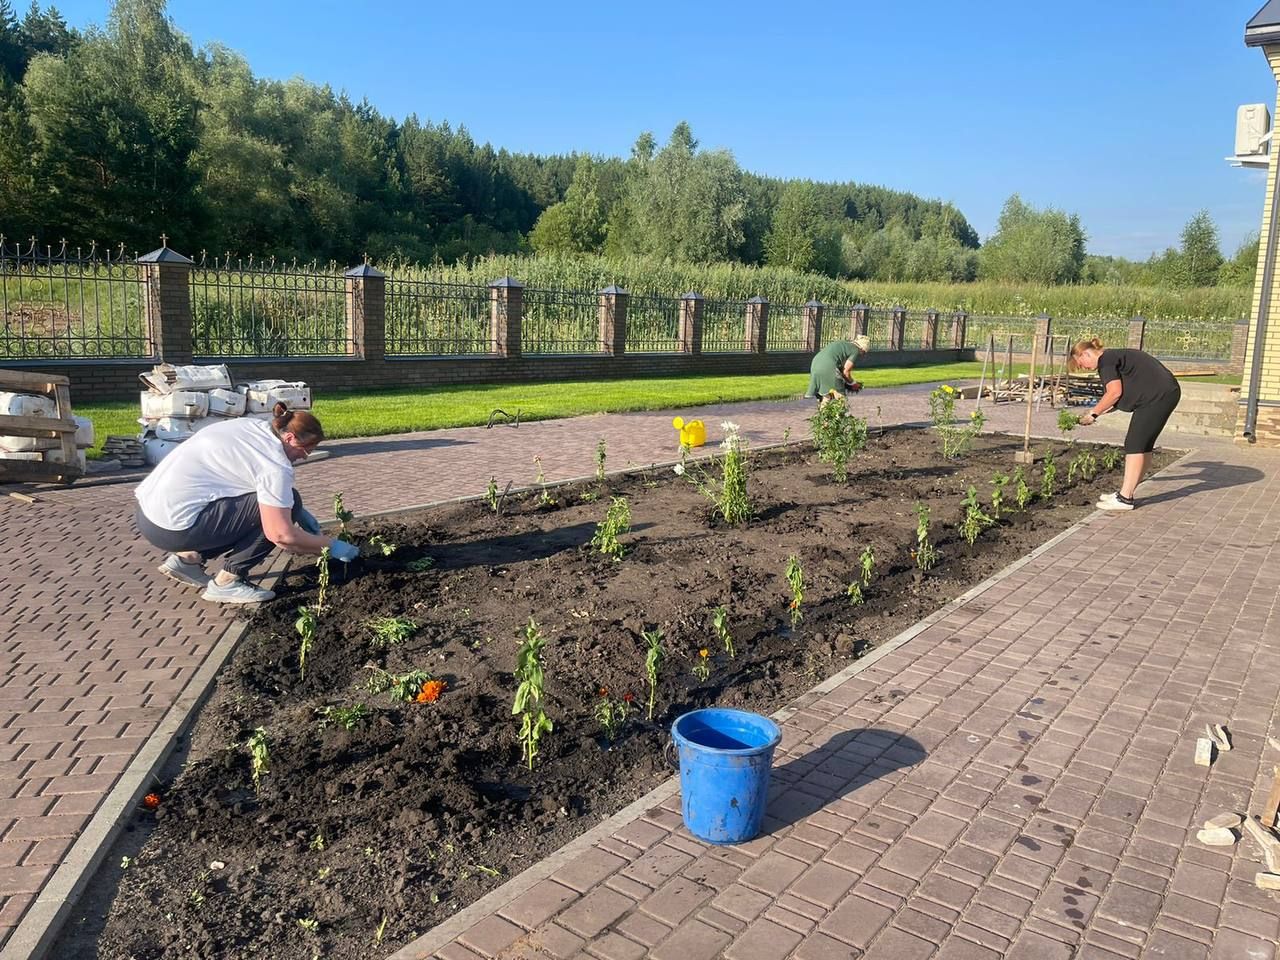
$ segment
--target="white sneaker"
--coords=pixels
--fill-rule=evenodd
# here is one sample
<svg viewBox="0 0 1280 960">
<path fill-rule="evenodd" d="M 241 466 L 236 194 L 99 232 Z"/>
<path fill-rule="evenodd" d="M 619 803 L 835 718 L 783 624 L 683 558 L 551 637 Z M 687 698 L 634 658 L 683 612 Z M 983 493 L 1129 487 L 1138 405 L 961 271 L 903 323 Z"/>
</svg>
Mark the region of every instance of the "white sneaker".
<svg viewBox="0 0 1280 960">
<path fill-rule="evenodd" d="M 209 584 L 210 578 L 204 569 L 203 565 L 185 562 L 175 554 L 170 554 L 158 568 L 158 572 L 170 579 L 189 585 L 204 588 Z"/>
<path fill-rule="evenodd" d="M 239 579 L 228 585 L 219 585 L 216 580 L 211 579 L 202 595 L 203 599 L 216 602 L 236 604 L 243 604 L 264 602 L 273 599 L 275 595 L 273 591 L 256 587 L 246 581 Z"/>
<path fill-rule="evenodd" d="M 1098 509 L 1109 511 L 1132 511 L 1135 507 L 1135 503 L 1133 499 L 1125 498 L 1118 493 L 1102 495 L 1096 505 Z"/>
</svg>

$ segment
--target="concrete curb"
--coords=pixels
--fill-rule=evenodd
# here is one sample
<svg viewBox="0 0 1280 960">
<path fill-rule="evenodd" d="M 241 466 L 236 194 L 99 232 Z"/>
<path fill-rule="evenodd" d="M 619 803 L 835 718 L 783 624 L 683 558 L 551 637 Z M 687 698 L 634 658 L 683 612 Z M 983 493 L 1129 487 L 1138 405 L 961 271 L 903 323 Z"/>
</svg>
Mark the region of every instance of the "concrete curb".
<svg viewBox="0 0 1280 960">
<path fill-rule="evenodd" d="M 428 960 L 436 950 L 451 942 L 471 927 L 513 901 L 576 857 L 679 791 L 679 777 L 671 777 L 623 809 L 560 848 L 389 956 L 385 960 Z M 1102 518 L 1104 512 L 1096 510 L 944 606 L 879 646 L 873 651 L 794 699 L 791 703 L 770 715 L 780 724 L 802 709 L 802 702 L 830 692 L 1012 575 L 1054 547 Z M 1197 452 L 1189 448 L 1161 471 L 1169 470 Z"/>
<path fill-rule="evenodd" d="M 247 632 L 248 621 L 237 618 L 225 628 L 207 657 L 106 796 L 66 856 L 21 919 L 0 954 L 0 960 L 43 960 L 73 908 L 94 876 L 125 823 L 129 812 L 137 808 L 171 753 L 177 737 L 185 731 L 211 691 L 218 672 Z M 262 578 L 264 585 L 275 585 L 288 566 L 290 555 L 280 554 Z"/>
</svg>

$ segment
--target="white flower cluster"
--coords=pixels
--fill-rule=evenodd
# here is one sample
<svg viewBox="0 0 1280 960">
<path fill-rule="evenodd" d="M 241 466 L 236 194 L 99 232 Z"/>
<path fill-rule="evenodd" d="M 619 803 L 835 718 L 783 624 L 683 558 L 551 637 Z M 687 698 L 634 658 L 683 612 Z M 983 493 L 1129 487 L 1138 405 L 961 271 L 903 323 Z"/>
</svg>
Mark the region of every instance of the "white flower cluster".
<svg viewBox="0 0 1280 960">
<path fill-rule="evenodd" d="M 729 451 L 738 450 L 741 443 L 741 438 L 739 432 L 740 426 L 730 421 L 723 421 L 720 426 L 725 432 L 725 436 L 720 445 L 723 450 Z"/>
</svg>

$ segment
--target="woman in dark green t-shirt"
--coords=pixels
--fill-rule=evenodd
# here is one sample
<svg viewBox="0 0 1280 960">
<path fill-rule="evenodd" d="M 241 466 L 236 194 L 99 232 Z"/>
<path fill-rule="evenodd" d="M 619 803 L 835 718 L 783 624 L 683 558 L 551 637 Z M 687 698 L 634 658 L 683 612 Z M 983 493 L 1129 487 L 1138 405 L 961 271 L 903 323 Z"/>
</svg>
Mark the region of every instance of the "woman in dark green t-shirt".
<svg viewBox="0 0 1280 960">
<path fill-rule="evenodd" d="M 868 336 L 862 335 L 851 340 L 837 340 L 830 343 L 815 355 L 811 365 L 811 376 L 805 397 L 822 400 L 833 392 L 845 396 L 849 391 L 858 392 L 862 385 L 853 379 L 852 372 L 856 360 L 870 351 L 870 342 Z"/>
<path fill-rule="evenodd" d="M 1152 356 L 1140 350 L 1105 348 L 1099 339 L 1078 342 L 1071 351 L 1072 369 L 1097 370 L 1104 387 L 1103 397 L 1079 421 L 1082 426 L 1092 425 L 1100 415 L 1115 409 L 1132 413 L 1124 445 L 1126 456 L 1123 482 L 1120 491 L 1100 497 L 1098 508 L 1112 511 L 1125 511 L 1134 509 L 1134 493 L 1150 465 L 1155 442 L 1180 400 L 1180 388 L 1172 373 Z"/>
</svg>

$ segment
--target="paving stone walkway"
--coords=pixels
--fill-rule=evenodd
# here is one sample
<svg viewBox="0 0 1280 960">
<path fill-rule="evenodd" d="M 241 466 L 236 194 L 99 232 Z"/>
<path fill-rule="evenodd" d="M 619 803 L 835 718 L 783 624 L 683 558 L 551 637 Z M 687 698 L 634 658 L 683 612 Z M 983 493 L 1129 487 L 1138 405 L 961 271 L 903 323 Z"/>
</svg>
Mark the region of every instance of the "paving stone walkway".
<svg viewBox="0 0 1280 960">
<path fill-rule="evenodd" d="M 594 956 L 672 955 L 797 956 L 915 955 L 913 941 L 945 943 L 939 956 L 984 956 L 982 943 L 1095 940 L 1122 957 L 1178 939 L 1215 945 L 1215 956 L 1270 957 L 1273 951 L 1231 954 L 1232 936 L 1276 939 L 1277 902 L 1254 894 L 1242 855 L 1180 848 L 1189 823 L 1213 806 L 1242 806 L 1259 778 L 1259 737 L 1274 726 L 1276 623 L 1277 459 L 1220 445 L 1157 486 L 1144 510 L 1091 527 L 1053 550 L 1051 577 L 1031 566 L 829 695 L 816 698 L 787 724 L 771 833 L 748 848 L 713 851 L 672 830 L 679 815 L 668 801 L 546 890 L 564 907 L 505 908 L 440 956 L 510 955 L 588 951 Z M 0 497 L 0 922 L 3 945 L 120 775 L 213 649 L 233 614 L 153 574 L 159 557 L 132 533 L 132 482 L 45 493 L 34 507 Z M 671 459 L 676 438 L 666 411 L 328 443 L 332 458 L 298 470 L 299 489 L 322 517 L 335 490 L 358 515 L 482 491 L 489 477 L 530 484 L 539 455 L 548 481 L 591 473 L 597 438 L 606 438 L 610 469 Z M 757 445 L 806 434 L 810 403 L 730 404 L 697 411 L 718 441 L 720 418 L 732 418 Z M 1181 755 L 1202 714 L 1235 724 L 1240 741 L 1207 779 Z M 925 419 L 927 387 L 867 392 L 854 401 L 860 413 L 889 424 Z M 1087 858 L 1096 877 L 1080 868 L 1058 913 L 1048 891 Z M 992 412 L 993 428 L 1021 430 L 1023 409 L 1006 404 Z M 1144 927 L 1114 913 L 1135 903 L 1152 915 Z M 1036 416 L 1035 430 L 1052 434 L 1055 413 L 1047 408 Z M 1115 438 L 1117 429 L 1101 425 L 1085 436 Z"/>
</svg>

